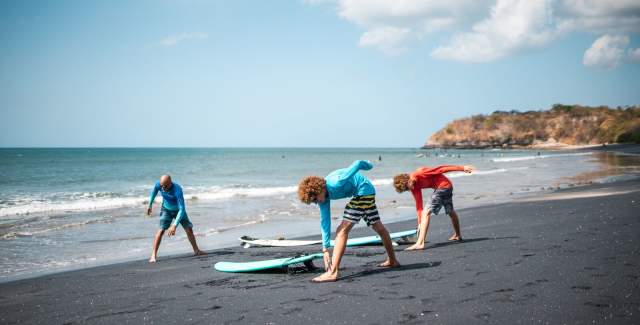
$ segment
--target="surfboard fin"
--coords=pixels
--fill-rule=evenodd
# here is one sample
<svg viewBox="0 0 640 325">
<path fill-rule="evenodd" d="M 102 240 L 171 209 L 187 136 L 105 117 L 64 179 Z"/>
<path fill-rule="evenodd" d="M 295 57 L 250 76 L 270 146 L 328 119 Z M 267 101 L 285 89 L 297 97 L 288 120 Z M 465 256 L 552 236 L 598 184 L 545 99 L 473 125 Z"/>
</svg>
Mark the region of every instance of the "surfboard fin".
<svg viewBox="0 0 640 325">
<path fill-rule="evenodd" d="M 314 264 L 312 260 L 308 260 L 301 263 L 304 265 L 298 264 L 287 265 L 287 273 L 290 274 L 296 274 L 310 272 L 316 270 L 317 268 Z"/>
</svg>

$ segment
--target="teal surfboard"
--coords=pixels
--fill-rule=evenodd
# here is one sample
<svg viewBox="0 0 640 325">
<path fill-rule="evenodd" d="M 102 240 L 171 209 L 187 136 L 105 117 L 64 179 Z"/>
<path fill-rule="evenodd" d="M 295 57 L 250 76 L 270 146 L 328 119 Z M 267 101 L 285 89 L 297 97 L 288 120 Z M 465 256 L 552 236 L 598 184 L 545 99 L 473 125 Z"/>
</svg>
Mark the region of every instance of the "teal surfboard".
<svg viewBox="0 0 640 325">
<path fill-rule="evenodd" d="M 219 262 L 214 265 L 214 267 L 217 271 L 226 272 L 252 272 L 270 269 L 286 267 L 286 266 L 301 263 L 324 257 L 322 253 L 318 253 L 316 254 L 306 255 L 293 257 L 250 262 Z"/>
<path fill-rule="evenodd" d="M 380 237 L 376 235 L 373 236 L 370 236 L 354 238 L 347 240 L 347 246 L 354 246 L 374 244 L 383 243 Z M 391 240 L 395 239 L 412 236 L 416 235 L 416 229 L 412 230 L 404 231 L 400 232 L 390 233 Z M 335 242 L 334 240 L 330 240 L 330 246 L 334 246 Z"/>
</svg>

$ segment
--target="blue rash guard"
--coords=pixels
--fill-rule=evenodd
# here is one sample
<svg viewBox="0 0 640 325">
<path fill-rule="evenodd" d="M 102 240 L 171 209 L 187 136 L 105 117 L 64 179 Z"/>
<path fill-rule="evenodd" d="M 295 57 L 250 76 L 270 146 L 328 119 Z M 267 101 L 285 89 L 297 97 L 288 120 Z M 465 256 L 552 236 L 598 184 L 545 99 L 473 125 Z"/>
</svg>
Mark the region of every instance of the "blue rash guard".
<svg viewBox="0 0 640 325">
<path fill-rule="evenodd" d="M 374 167 L 370 162 L 362 160 L 356 160 L 347 168 L 339 169 L 331 173 L 325 177 L 326 187 L 328 196 L 323 203 L 319 204 L 321 216 L 321 228 L 323 245 L 324 249 L 330 246 L 331 221 L 330 200 L 334 200 L 339 199 L 356 196 L 371 195 L 375 195 L 375 189 L 369 180 L 357 172 L 360 170 L 369 170 Z"/>
<path fill-rule="evenodd" d="M 171 187 L 168 191 L 163 191 L 160 185 L 160 182 L 157 182 L 152 190 L 149 202 L 149 207 L 151 208 L 153 204 L 155 198 L 158 192 L 162 195 L 163 199 L 162 207 L 168 210 L 173 211 L 179 211 L 173 223 L 176 227 L 180 222 L 185 213 L 185 206 L 182 188 L 180 185 L 174 182 Z"/>
</svg>

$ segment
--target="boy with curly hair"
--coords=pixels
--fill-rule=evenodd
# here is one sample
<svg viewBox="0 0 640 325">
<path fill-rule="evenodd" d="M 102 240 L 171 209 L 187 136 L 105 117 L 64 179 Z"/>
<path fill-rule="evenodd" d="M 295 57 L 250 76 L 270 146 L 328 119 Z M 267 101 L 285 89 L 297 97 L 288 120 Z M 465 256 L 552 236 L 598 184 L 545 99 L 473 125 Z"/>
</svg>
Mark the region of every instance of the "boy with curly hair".
<svg viewBox="0 0 640 325">
<path fill-rule="evenodd" d="M 431 213 L 438 214 L 443 206 L 445 209 L 445 213 L 450 216 L 455 233 L 448 239 L 451 241 L 461 241 L 462 239 L 460 232 L 459 219 L 457 214 L 453 207 L 452 194 L 453 196 L 453 186 L 451 182 L 444 174 L 448 172 L 457 171 L 462 171 L 466 173 L 470 173 L 474 170 L 474 166 L 440 166 L 433 168 L 423 167 L 419 168 L 410 174 L 399 174 L 394 177 L 394 186 L 398 194 L 407 191 L 411 191 L 415 201 L 418 221 L 418 238 L 416 243 L 405 250 L 421 250 L 425 248 L 426 235 L 429 227 Z M 434 189 L 429 208 L 423 212 L 423 204 L 422 189 L 429 188 Z"/>
<path fill-rule="evenodd" d="M 299 199 L 306 204 L 317 203 L 320 209 L 321 215 L 321 226 L 325 273 L 313 279 L 313 282 L 337 281 L 340 262 L 345 250 L 348 235 L 353 226 L 362 219 L 380 236 L 388 256 L 387 260 L 379 264 L 380 267 L 396 267 L 401 266 L 395 257 L 389 233 L 380 220 L 375 201 L 375 189 L 369 180 L 358 172 L 361 170 L 369 170 L 374 166 L 368 161 L 359 160 L 354 162 L 347 168 L 337 170 L 331 173 L 324 178 L 317 176 L 310 176 L 303 178 L 299 185 L 298 192 Z M 330 243 L 331 221 L 330 201 L 350 197 L 351 201 L 345 207 L 343 219 L 336 231 L 335 246 L 331 257 L 329 251 Z"/>
</svg>

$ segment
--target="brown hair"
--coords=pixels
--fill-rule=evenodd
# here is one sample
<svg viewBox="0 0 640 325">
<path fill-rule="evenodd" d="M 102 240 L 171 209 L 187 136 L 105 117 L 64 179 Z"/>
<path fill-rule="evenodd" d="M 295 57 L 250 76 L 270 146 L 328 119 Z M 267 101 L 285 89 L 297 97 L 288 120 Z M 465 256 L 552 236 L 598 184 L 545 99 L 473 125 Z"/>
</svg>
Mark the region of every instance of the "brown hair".
<svg viewBox="0 0 640 325">
<path fill-rule="evenodd" d="M 307 204 L 309 204 L 316 200 L 318 196 L 326 186 L 326 182 L 322 177 L 316 176 L 307 176 L 302 179 L 299 184 L 298 189 L 298 196 L 301 201 Z"/>
<path fill-rule="evenodd" d="M 409 174 L 404 173 L 406 174 L 399 174 L 394 177 L 393 182 L 395 189 L 398 193 L 401 193 L 405 191 L 409 190 L 409 182 L 410 178 Z"/>
</svg>

